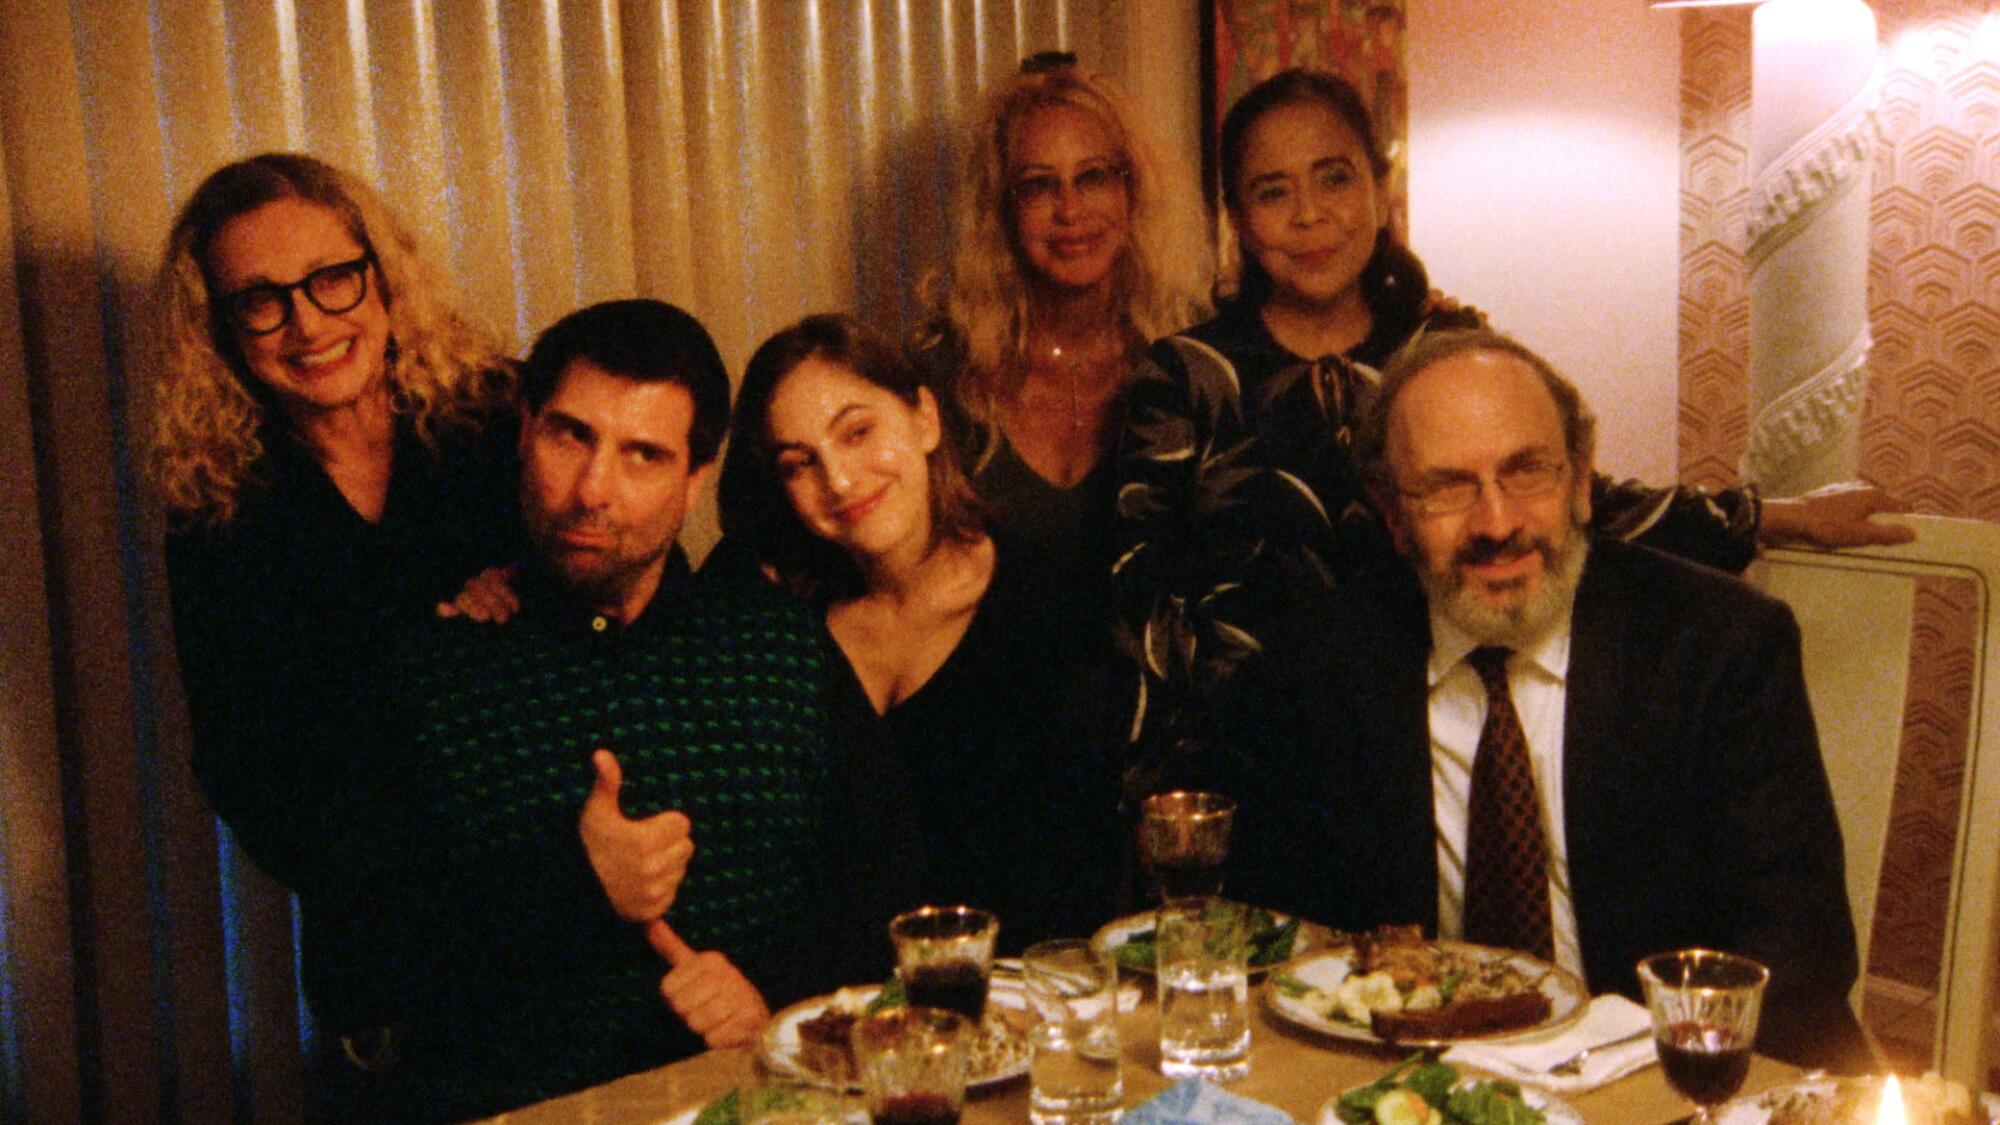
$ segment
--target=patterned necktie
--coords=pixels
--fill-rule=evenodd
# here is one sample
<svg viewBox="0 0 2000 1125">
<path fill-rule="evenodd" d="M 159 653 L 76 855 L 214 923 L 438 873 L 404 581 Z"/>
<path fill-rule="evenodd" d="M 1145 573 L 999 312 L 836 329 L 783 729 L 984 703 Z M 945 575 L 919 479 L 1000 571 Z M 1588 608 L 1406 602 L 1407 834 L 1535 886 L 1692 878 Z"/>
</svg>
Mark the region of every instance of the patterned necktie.
<svg viewBox="0 0 2000 1125">
<path fill-rule="evenodd" d="M 1489 704 L 1473 762 L 1466 851 L 1464 931 L 1468 941 L 1526 951 L 1545 960 L 1553 959 L 1553 939 L 1547 869 L 1547 849 L 1525 733 L 1511 699 L 1506 670 L 1509 648 L 1483 645 L 1466 657 L 1485 685 Z"/>
</svg>

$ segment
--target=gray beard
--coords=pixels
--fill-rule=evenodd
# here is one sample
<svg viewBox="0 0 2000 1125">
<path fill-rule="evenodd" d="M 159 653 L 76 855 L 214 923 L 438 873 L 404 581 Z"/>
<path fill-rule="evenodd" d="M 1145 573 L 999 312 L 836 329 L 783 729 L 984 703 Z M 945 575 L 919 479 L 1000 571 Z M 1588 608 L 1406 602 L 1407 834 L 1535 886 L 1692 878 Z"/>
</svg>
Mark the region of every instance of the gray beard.
<svg viewBox="0 0 2000 1125">
<path fill-rule="evenodd" d="M 1522 603 L 1508 608 L 1493 607 L 1468 585 L 1457 570 L 1458 557 L 1440 571 L 1424 564 L 1416 568 L 1433 611 L 1481 644 L 1503 645 L 1519 650 L 1537 639 L 1570 610 L 1588 552 L 1588 534 L 1582 527 L 1574 526 L 1562 545 L 1553 546 L 1544 539 L 1520 539 L 1520 544 L 1541 554 L 1545 570 L 1540 587 Z M 1507 546 L 1512 549 L 1517 543 L 1511 539 Z"/>
</svg>

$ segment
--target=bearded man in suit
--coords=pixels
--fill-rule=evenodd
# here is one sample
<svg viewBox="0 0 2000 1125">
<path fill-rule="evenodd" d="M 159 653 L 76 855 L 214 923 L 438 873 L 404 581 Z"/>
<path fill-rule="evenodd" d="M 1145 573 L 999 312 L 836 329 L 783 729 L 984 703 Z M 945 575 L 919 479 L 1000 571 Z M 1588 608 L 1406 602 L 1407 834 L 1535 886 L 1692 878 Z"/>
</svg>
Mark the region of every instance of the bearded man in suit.
<svg viewBox="0 0 2000 1125">
<path fill-rule="evenodd" d="M 1294 622 L 1261 655 L 1223 725 L 1229 740 L 1201 780 L 1239 798 L 1229 885 L 1241 897 L 1353 929 L 1416 921 L 1433 934 L 1528 949 L 1580 974 L 1594 991 L 1639 995 L 1634 963 L 1649 953 L 1698 945 L 1744 953 L 1772 969 L 1758 1050 L 1795 1062 L 1856 1070 L 1872 1060 L 1846 998 L 1858 972 L 1839 831 L 1802 677 L 1798 629 L 1787 607 L 1729 576 L 1588 532 L 1595 422 L 1574 387 L 1526 348 L 1499 334 L 1477 329 L 1421 338 L 1389 365 L 1356 439 L 1374 497 L 1411 568 L 1378 586 L 1340 590 L 1324 611 Z"/>
</svg>

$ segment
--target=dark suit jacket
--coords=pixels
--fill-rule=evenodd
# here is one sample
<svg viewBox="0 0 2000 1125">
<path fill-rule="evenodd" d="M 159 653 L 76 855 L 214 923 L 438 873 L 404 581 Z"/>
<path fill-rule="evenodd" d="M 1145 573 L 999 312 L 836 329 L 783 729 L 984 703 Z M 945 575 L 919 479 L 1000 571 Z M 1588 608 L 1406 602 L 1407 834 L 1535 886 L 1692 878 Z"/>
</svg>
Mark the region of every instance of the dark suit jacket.
<svg viewBox="0 0 2000 1125">
<path fill-rule="evenodd" d="M 1568 860 L 1585 974 L 1591 989 L 1639 996 L 1634 963 L 1648 953 L 1698 945 L 1741 951 L 1773 969 L 1759 1049 L 1794 1061 L 1853 1067 L 1867 1066 L 1866 1047 L 1845 999 L 1857 973 L 1854 933 L 1844 887 L 1842 844 L 1804 687 L 1797 627 L 1786 606 L 1731 578 L 1633 545 L 1596 539 L 1576 598 L 1565 715 L 1564 798 Z M 1435 932 L 1437 884 L 1426 673 L 1430 634 L 1423 594 L 1411 575 L 1390 585 L 1351 591 L 1273 640 L 1227 711 L 1226 738 L 1199 781 L 1231 791 L 1240 801 L 1228 883 L 1237 896 L 1351 929 L 1416 920 Z"/>
</svg>

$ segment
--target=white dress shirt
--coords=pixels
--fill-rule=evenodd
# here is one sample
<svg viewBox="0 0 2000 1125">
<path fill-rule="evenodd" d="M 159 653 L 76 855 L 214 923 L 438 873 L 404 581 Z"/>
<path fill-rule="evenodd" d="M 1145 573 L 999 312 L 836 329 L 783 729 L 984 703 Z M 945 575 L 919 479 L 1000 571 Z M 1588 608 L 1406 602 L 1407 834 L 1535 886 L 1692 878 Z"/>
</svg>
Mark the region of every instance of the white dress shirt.
<svg viewBox="0 0 2000 1125">
<path fill-rule="evenodd" d="M 1481 643 L 1433 612 L 1428 702 L 1435 820 L 1437 835 L 1439 938 L 1462 939 L 1466 843 L 1473 762 L 1487 710 L 1486 688 L 1465 657 Z M 1570 889 L 1563 812 L 1564 713 L 1571 635 L 1568 612 L 1538 641 L 1511 654 L 1507 662 L 1509 690 L 1526 735 L 1548 853 L 1553 940 L 1556 964 L 1581 976 L 1582 968 L 1574 907 Z"/>
</svg>

